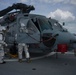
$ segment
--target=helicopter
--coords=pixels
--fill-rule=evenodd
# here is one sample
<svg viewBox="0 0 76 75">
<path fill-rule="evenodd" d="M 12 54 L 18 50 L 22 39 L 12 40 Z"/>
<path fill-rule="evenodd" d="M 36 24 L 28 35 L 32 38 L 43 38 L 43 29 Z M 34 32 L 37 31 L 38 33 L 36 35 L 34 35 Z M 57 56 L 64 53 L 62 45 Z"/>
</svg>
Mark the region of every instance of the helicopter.
<svg viewBox="0 0 76 75">
<path fill-rule="evenodd" d="M 29 47 L 29 51 L 32 52 L 30 51 L 39 52 L 43 52 L 48 53 L 53 51 L 58 50 L 58 48 L 62 46 L 64 47 L 67 46 L 69 48 L 71 44 L 72 47 L 73 48 L 72 44 L 75 44 L 76 43 L 76 39 L 74 35 L 72 34 L 66 29 L 56 20 L 51 18 L 47 18 L 46 16 L 35 14 L 31 14 L 29 13 L 33 10 L 35 10 L 34 6 L 28 5 L 21 3 L 16 3 L 18 4 L 13 4 L 13 5 L 1 11 L 0 10 L 1 14 L 0 12 L 0 17 L 3 17 L 0 20 L 0 25 L 5 27 L 7 29 L 4 32 L 5 37 L 5 41 L 8 45 L 8 48 L 12 48 L 13 44 L 16 43 L 16 44 L 21 43 L 26 43 Z M 12 11 L 14 9 L 16 9 L 16 11 L 14 12 L 9 12 Z M 65 48 L 61 49 L 63 50 Z M 67 51 L 62 51 L 64 52 L 65 52 Z"/>
</svg>

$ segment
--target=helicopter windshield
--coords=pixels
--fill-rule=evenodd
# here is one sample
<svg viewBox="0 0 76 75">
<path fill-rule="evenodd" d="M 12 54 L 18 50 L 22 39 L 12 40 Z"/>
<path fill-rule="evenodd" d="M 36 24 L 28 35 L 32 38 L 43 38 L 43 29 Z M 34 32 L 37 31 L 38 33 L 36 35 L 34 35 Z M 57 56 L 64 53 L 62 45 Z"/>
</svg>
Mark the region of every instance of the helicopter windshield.
<svg viewBox="0 0 76 75">
<path fill-rule="evenodd" d="M 63 31 L 64 29 L 59 22 L 53 19 L 52 18 L 49 22 L 50 25 L 53 25 L 51 26 L 57 30 L 59 30 Z"/>
<path fill-rule="evenodd" d="M 60 23 L 56 22 L 55 21 L 54 26 L 62 29 L 62 25 L 61 27 Z"/>
<path fill-rule="evenodd" d="M 45 18 L 38 18 L 38 21 L 42 31 L 46 29 L 47 30 L 51 28 L 52 30 L 52 28 L 48 22 L 49 21 Z"/>
</svg>

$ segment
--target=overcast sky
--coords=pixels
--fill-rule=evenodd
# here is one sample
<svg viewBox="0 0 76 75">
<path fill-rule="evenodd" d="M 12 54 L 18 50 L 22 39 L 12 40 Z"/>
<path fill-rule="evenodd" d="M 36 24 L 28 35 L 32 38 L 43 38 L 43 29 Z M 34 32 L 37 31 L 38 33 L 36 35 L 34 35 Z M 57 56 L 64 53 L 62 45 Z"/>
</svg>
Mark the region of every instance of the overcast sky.
<svg viewBox="0 0 76 75">
<path fill-rule="evenodd" d="M 65 22 L 65 26 L 70 32 L 75 33 L 76 33 L 76 0 L 0 0 L 0 10 L 4 9 L 9 6 L 13 6 L 11 5 L 15 3 L 21 3 L 19 2 L 24 3 L 29 5 L 33 5 L 35 8 L 35 10 L 30 13 L 37 14 L 43 15 L 47 17 L 51 17 L 56 19 L 60 21 L 61 22 Z"/>
</svg>

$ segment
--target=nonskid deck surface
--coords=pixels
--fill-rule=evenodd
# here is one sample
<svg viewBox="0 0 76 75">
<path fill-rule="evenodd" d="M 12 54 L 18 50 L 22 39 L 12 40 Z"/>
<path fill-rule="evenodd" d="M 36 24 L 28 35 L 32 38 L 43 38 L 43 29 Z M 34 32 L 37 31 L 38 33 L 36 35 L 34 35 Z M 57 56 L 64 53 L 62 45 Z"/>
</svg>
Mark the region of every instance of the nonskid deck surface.
<svg viewBox="0 0 76 75">
<path fill-rule="evenodd" d="M 56 58 L 60 56 L 57 56 L 62 53 L 60 52 L 55 53 L 57 52 L 51 52 L 49 53 L 30 53 L 30 57 L 31 59 L 29 60 L 35 60 L 47 57 L 54 55 Z M 16 57 L 9 55 L 5 55 L 4 60 L 7 61 L 18 61 L 18 54 Z M 67 54 L 65 55 L 70 54 L 74 55 L 74 52 L 66 52 L 64 55 Z M 25 54 L 21 55 L 23 56 L 23 61 L 27 61 L 26 60 Z"/>
<path fill-rule="evenodd" d="M 61 55 L 61 52 L 51 52 L 49 53 L 30 53 L 30 56 L 31 60 L 34 60 L 43 58 L 48 57 L 54 55 L 55 55 L 55 58 L 57 55 L 57 58 L 60 53 Z M 12 56 L 8 54 L 9 55 L 5 55 L 4 60 L 7 61 L 18 61 L 18 55 L 15 57 L 13 54 Z M 67 54 L 65 55 L 70 54 L 74 55 L 74 52 L 66 52 L 64 55 Z M 26 60 L 25 54 L 21 55 L 23 56 L 23 60 Z"/>
<path fill-rule="evenodd" d="M 29 63 L 27 63 L 24 59 L 22 63 L 17 62 L 19 61 L 15 61 L 9 62 L 8 60 L 6 64 L 0 64 L 0 75 L 76 75 L 76 57 L 72 54 L 68 53 L 70 54 L 60 54 L 59 52 L 57 60 L 55 54 L 51 56 L 42 58 L 43 59 L 33 60 Z"/>
<path fill-rule="evenodd" d="M 52 52 L 48 53 L 44 54 L 46 53 L 30 53 L 30 60 L 35 60 L 43 58 L 54 55 L 56 52 Z M 17 57 L 16 57 L 9 55 L 5 55 L 4 60 L 7 61 L 18 61 L 18 54 L 17 56 Z M 23 61 L 27 61 L 26 60 L 25 54 L 21 55 L 23 56 Z"/>
</svg>

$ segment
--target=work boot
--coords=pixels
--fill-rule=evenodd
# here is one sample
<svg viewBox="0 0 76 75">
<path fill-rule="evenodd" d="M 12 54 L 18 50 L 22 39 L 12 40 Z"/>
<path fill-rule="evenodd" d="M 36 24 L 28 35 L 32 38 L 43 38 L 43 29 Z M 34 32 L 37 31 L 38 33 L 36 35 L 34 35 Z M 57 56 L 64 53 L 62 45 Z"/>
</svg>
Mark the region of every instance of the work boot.
<svg viewBox="0 0 76 75">
<path fill-rule="evenodd" d="M 22 63 L 22 59 L 17 60 L 21 63 Z"/>
<path fill-rule="evenodd" d="M 30 58 L 26 58 L 26 62 L 29 63 L 31 62 Z"/>
<path fill-rule="evenodd" d="M 0 63 L 1 64 L 5 64 L 7 62 L 3 61 L 4 62 Z"/>
</svg>

